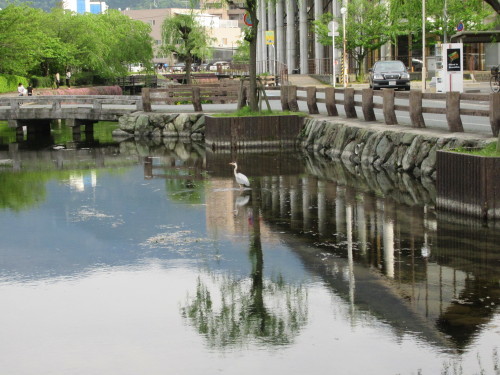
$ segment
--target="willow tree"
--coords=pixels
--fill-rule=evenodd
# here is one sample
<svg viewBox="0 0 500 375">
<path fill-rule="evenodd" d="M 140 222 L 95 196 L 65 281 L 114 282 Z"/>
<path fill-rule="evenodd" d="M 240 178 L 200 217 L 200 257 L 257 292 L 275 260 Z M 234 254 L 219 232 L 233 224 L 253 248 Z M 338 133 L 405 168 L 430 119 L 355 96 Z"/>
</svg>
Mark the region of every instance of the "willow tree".
<svg viewBox="0 0 500 375">
<path fill-rule="evenodd" d="M 195 57 L 209 56 L 211 52 L 209 48 L 212 38 L 208 36 L 206 29 L 195 19 L 195 15 L 192 10 L 189 14 L 177 14 L 171 17 L 166 18 L 162 26 L 162 51 L 167 54 L 176 54 L 179 59 L 185 61 L 186 65 L 186 71 L 187 83 L 191 84 L 191 65 Z"/>
</svg>

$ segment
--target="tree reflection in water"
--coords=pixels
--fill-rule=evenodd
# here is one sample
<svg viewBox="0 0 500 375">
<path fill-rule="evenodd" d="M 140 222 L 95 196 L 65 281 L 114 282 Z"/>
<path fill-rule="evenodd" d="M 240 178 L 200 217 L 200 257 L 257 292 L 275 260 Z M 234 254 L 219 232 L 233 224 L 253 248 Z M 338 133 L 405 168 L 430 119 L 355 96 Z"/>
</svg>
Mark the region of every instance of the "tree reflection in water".
<svg viewBox="0 0 500 375">
<path fill-rule="evenodd" d="M 251 263 L 251 272 L 248 278 L 238 278 L 234 276 L 210 273 L 210 280 L 205 281 L 200 277 L 197 284 L 196 295 L 188 298 L 186 306 L 181 309 L 182 314 L 206 339 L 210 347 L 221 348 L 235 346 L 244 346 L 255 341 L 271 345 L 286 345 L 292 342 L 294 338 L 307 321 L 307 290 L 300 285 L 287 284 L 281 275 L 274 279 L 264 278 L 264 259 L 260 231 L 259 208 L 259 186 L 252 190 L 251 208 L 247 210 L 249 226 L 249 259 Z M 207 285 L 210 281 L 212 288 Z"/>
</svg>

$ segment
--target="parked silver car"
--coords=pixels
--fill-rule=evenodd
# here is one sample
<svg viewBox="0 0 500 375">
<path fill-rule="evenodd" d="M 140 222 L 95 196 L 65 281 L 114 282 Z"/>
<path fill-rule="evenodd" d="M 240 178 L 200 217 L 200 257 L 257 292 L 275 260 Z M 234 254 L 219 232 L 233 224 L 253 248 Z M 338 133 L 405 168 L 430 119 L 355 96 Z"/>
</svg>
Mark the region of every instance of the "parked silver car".
<svg viewBox="0 0 500 375">
<path fill-rule="evenodd" d="M 369 82 L 370 88 L 377 90 L 384 88 L 392 88 L 397 89 L 410 90 L 410 75 L 402 62 L 398 60 L 389 60 L 385 61 L 377 61 L 369 71 Z"/>
</svg>

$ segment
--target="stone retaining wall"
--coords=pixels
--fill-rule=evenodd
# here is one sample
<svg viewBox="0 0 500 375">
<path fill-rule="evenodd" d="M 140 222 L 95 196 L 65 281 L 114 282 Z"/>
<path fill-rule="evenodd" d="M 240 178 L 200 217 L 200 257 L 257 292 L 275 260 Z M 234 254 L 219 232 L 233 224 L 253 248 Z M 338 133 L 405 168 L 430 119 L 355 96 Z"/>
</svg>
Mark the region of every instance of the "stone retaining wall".
<svg viewBox="0 0 500 375">
<path fill-rule="evenodd" d="M 203 139 L 205 130 L 205 115 L 197 113 L 192 114 L 152 113 L 138 112 L 120 117 L 119 122 L 119 129 L 113 132 L 113 136 L 126 138 L 130 137 L 139 138 L 170 138 L 174 137 L 183 138 L 189 138 L 195 140 Z"/>
<path fill-rule="evenodd" d="M 371 166 L 378 170 L 382 169 L 393 172 L 404 172 L 412 174 L 417 177 L 424 176 L 429 176 L 434 179 L 436 178 L 436 151 L 440 149 L 448 149 L 461 146 L 470 147 L 479 147 L 496 140 L 496 138 L 474 139 L 463 133 L 442 133 L 432 130 L 374 124 L 360 124 L 353 122 L 345 123 L 329 120 L 309 118 L 305 122 L 301 137 L 302 147 L 308 151 L 316 153 L 332 159 L 339 159 L 346 163 L 351 163 L 355 165 Z"/>
</svg>

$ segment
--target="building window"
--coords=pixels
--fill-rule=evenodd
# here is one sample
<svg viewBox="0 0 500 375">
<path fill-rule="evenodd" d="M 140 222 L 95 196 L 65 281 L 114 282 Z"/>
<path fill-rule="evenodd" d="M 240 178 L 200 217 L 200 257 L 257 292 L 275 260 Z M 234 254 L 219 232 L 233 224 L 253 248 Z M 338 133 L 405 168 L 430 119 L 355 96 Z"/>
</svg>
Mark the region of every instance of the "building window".
<svg viewBox="0 0 500 375">
<path fill-rule="evenodd" d="M 77 0 L 77 13 L 82 14 L 86 12 L 86 7 L 85 0 Z"/>
</svg>

